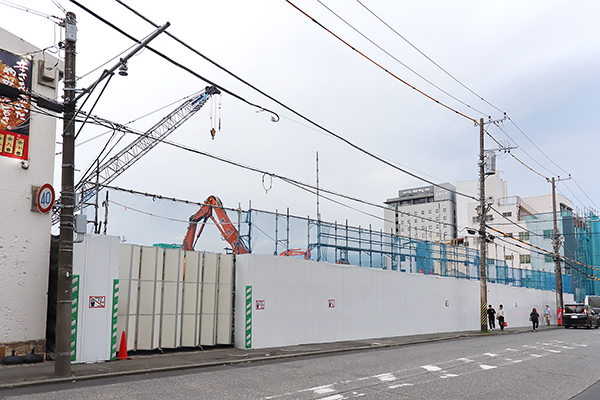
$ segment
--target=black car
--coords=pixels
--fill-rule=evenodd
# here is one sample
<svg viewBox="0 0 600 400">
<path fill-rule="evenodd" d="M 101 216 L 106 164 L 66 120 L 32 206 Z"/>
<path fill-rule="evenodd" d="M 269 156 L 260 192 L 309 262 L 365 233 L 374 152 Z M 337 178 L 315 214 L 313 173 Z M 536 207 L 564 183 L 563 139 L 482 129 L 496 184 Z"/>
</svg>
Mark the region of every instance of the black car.
<svg viewBox="0 0 600 400">
<path fill-rule="evenodd" d="M 600 316 L 595 312 L 593 308 L 583 304 L 564 304 L 563 321 L 563 325 L 565 328 L 576 327 L 598 328 L 600 325 Z"/>
</svg>

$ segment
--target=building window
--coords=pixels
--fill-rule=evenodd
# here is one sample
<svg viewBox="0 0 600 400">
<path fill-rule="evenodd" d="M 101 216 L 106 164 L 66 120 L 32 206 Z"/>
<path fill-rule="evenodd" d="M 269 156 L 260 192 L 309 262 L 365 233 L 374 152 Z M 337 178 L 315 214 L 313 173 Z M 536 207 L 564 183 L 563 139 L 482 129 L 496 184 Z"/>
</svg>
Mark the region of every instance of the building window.
<svg viewBox="0 0 600 400">
<path fill-rule="evenodd" d="M 530 264 L 531 262 L 531 256 L 528 254 L 523 254 L 519 255 L 520 264 Z"/>
<path fill-rule="evenodd" d="M 427 227 L 431 230 L 432 229 L 432 225 L 430 225 Z"/>
<path fill-rule="evenodd" d="M 423 209 L 421 212 L 421 215 L 424 215 L 425 213 L 425 212 Z"/>
<path fill-rule="evenodd" d="M 447 220 L 447 216 L 443 216 L 443 220 Z"/>
<path fill-rule="evenodd" d="M 552 239 L 554 235 L 554 233 L 553 229 L 546 229 L 548 230 L 543 230 L 543 238 L 546 239 Z"/>
<path fill-rule="evenodd" d="M 506 212 L 502 213 L 502 216 L 505 217 L 512 217 L 512 212 Z"/>
<path fill-rule="evenodd" d="M 545 254 L 544 257 L 544 262 L 547 263 L 553 263 L 554 261 L 554 257 L 551 255 Z"/>
<path fill-rule="evenodd" d="M 401 224 L 403 225 L 404 224 L 404 220 L 401 220 Z"/>
<path fill-rule="evenodd" d="M 414 222 L 417 223 L 417 219 L 414 219 Z"/>
<path fill-rule="evenodd" d="M 436 209 L 436 213 L 439 213 L 439 209 Z"/>
<path fill-rule="evenodd" d="M 437 216 L 436 219 L 436 221 L 439 221 L 439 216 Z"/>
<path fill-rule="evenodd" d="M 529 232 L 519 232 L 519 240 L 524 241 L 529 241 L 530 239 L 530 237 Z"/>
<path fill-rule="evenodd" d="M 510 255 L 505 255 L 505 260 L 513 260 L 514 258 L 512 254 Z"/>
<path fill-rule="evenodd" d="M 417 215 L 417 211 L 414 211 L 414 215 L 416 216 Z"/>
<path fill-rule="evenodd" d="M 432 214 L 432 210 L 431 209 L 427 211 L 429 212 L 427 213 Z"/>
<path fill-rule="evenodd" d="M 439 229 L 440 226 L 438 225 L 440 224 L 436 225 L 436 229 Z"/>
<path fill-rule="evenodd" d="M 447 210 L 446 208 L 443 208 L 443 209 L 444 214 Z"/>
</svg>

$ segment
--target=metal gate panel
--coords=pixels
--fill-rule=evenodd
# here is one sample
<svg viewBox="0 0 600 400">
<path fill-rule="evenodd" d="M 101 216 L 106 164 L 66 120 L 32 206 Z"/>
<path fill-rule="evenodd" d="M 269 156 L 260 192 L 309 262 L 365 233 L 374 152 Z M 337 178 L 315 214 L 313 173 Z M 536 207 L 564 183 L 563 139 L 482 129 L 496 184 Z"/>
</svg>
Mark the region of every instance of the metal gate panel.
<svg viewBox="0 0 600 400">
<path fill-rule="evenodd" d="M 159 344 L 161 348 L 175 348 L 180 347 L 181 329 L 182 296 L 183 286 L 183 253 L 176 249 L 166 249 L 164 255 L 163 280 L 162 278 L 163 288 L 160 329 L 160 342 Z"/>
<path fill-rule="evenodd" d="M 233 294 L 233 280 L 234 276 L 233 271 L 233 255 L 221 255 L 219 265 L 219 281 L 218 292 L 217 315 L 217 344 L 228 344 L 232 343 L 232 324 Z"/>
<path fill-rule="evenodd" d="M 182 316 L 181 339 L 181 347 L 195 347 L 198 345 L 199 331 L 199 313 L 200 307 L 199 303 L 201 288 L 201 253 L 195 252 L 187 252 L 185 255 L 185 272 L 183 286 Z"/>
<path fill-rule="evenodd" d="M 200 338 L 200 345 L 205 345 L 212 346 L 216 344 L 216 320 L 217 314 L 216 310 L 218 285 L 219 254 L 209 253 L 204 253 L 202 292 Z"/>
<path fill-rule="evenodd" d="M 135 348 L 137 317 L 138 291 L 141 248 L 138 246 L 127 244 L 121 244 L 120 249 L 119 272 L 119 297 L 117 337 L 119 345 L 121 338 L 122 332 L 126 332 L 126 344 L 127 350 L 134 350 Z"/>
<path fill-rule="evenodd" d="M 151 350 L 159 348 L 160 320 L 159 315 L 162 297 L 161 295 L 162 283 L 162 250 L 157 247 L 142 247 L 141 255 L 139 289 L 138 318 L 138 324 L 136 332 L 137 345 L 136 350 Z"/>
</svg>

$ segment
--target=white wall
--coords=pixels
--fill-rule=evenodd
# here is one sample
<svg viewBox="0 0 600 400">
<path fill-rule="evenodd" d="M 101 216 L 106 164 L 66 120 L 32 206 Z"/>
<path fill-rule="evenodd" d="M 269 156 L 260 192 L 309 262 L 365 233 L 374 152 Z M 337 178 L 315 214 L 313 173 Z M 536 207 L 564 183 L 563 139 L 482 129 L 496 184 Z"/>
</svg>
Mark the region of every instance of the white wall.
<svg viewBox="0 0 600 400">
<path fill-rule="evenodd" d="M 479 307 L 479 282 L 439 276 L 415 274 L 353 266 L 300 260 L 294 258 L 260 255 L 237 255 L 236 272 L 235 347 L 246 348 L 246 323 L 251 322 L 251 348 L 258 348 L 429 333 L 474 330 L 480 330 Z M 497 309 L 499 302 L 505 305 L 508 326 L 529 326 L 528 316 L 533 306 L 541 310 L 547 304 L 554 306 L 555 293 L 488 283 L 488 300 Z M 246 286 L 252 286 L 251 320 L 246 319 Z M 264 301 L 264 309 L 256 310 L 256 300 Z M 329 299 L 335 300 L 335 308 L 329 308 Z M 567 295 L 564 301 L 570 301 L 573 295 Z"/>
<path fill-rule="evenodd" d="M 0 293 L 0 345 L 11 347 L 10 343 L 33 341 L 44 341 L 45 337 L 51 224 L 50 215 L 31 210 L 31 186 L 40 186 L 46 183 L 53 183 L 53 178 L 56 132 L 56 119 L 32 112 L 30 120 L 29 169 L 22 169 L 20 160 L 6 157 L 0 157 L 0 248 L 0 278 L 3 288 Z M 0 47 L 10 52 L 22 54 L 38 49 L 0 28 Z M 32 87 L 34 91 L 52 98 L 56 97 L 56 90 L 37 83 L 37 59 L 43 56 L 37 52 L 33 57 Z M 46 61 L 54 65 L 56 59 L 46 54 Z M 38 347 L 37 351 L 44 351 Z"/>
</svg>

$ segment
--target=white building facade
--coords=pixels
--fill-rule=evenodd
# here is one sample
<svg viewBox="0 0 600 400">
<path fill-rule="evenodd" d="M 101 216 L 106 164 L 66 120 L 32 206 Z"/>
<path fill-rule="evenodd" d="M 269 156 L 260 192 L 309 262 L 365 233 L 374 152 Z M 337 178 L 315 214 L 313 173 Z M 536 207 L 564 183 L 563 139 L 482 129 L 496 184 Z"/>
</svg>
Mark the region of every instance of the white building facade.
<svg viewBox="0 0 600 400">
<path fill-rule="evenodd" d="M 534 243 L 536 238 L 532 238 L 532 235 L 542 234 L 540 230 L 525 222 L 525 217 L 552 212 L 552 194 L 528 197 L 508 196 L 508 183 L 501 178 L 500 171 L 486 178 L 485 187 L 485 193 L 490 208 L 486 215 L 486 225 L 501 232 L 497 232 L 492 229 L 487 229 L 487 234 L 492 236 L 488 242 L 487 249 L 488 259 L 505 260 L 508 267 L 527 269 L 532 269 L 532 255 L 530 247 L 503 235 L 502 233 L 529 243 Z M 463 200 L 462 204 L 464 208 L 460 214 L 459 225 L 468 227 L 471 232 L 475 231 L 474 235 L 468 235 L 466 242 L 470 247 L 479 248 L 478 230 L 479 230 L 478 202 L 467 202 Z M 478 181 L 457 182 L 457 190 L 462 193 L 474 193 L 479 185 Z M 556 193 L 557 211 L 572 210 L 572 202 L 561 194 Z M 546 271 L 554 272 L 554 263 L 551 257 L 546 257 L 547 263 L 537 264 L 534 268 Z M 552 250 L 552 246 L 545 246 L 548 250 Z M 559 232 L 563 231 L 559 223 Z M 544 235 L 548 236 L 547 232 L 543 231 Z"/>
<path fill-rule="evenodd" d="M 384 210 L 384 228 L 385 232 L 407 237 L 424 240 L 441 242 L 448 242 L 457 237 L 457 216 L 455 187 L 447 182 L 438 186 L 429 186 L 400 190 L 397 197 L 384 201 L 388 208 Z"/>
<path fill-rule="evenodd" d="M 51 232 L 51 213 L 41 213 L 36 206 L 36 189 L 48 183 L 53 185 L 56 135 L 56 118 L 39 112 L 25 100 L 14 100 L 0 96 L 2 115 L 0 123 L 0 205 L 0 273 L 3 289 L 0 293 L 0 353 L 15 350 L 19 356 L 35 347 L 38 353 L 45 352 L 47 301 Z M 35 93 L 53 99 L 58 96 L 59 70 L 62 66 L 62 62 L 12 34 L 0 28 L 0 82 L 10 86 Z"/>
</svg>

